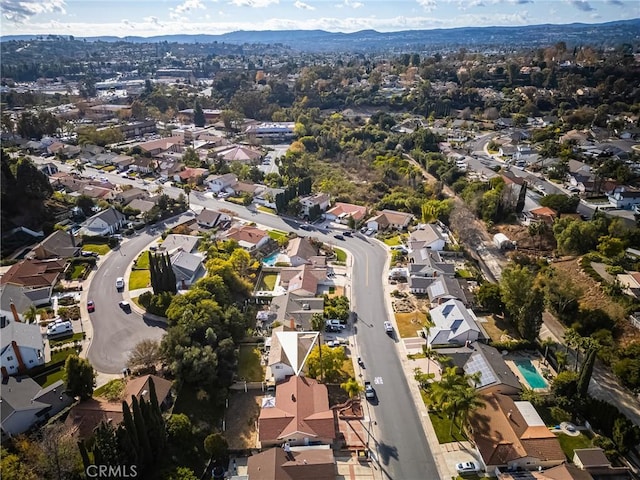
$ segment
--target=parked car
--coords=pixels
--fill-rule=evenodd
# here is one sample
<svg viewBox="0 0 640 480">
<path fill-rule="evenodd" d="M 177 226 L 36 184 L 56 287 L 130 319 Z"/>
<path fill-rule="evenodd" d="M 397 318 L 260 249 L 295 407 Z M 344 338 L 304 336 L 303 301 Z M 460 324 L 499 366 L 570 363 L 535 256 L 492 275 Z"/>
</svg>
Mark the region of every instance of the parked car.
<svg viewBox="0 0 640 480">
<path fill-rule="evenodd" d="M 364 382 L 365 392 L 365 398 L 369 400 L 373 400 L 376 398 L 376 394 L 375 390 L 372 385 L 370 381 L 366 381 Z"/>
<path fill-rule="evenodd" d="M 474 462 L 462 462 L 464 463 L 460 463 L 456 464 L 456 471 L 460 474 L 467 474 L 476 473 L 480 471 L 480 469 L 478 465 Z"/>
<path fill-rule="evenodd" d="M 301 224 L 299 228 L 306 231 L 312 231 L 313 229 L 314 228 L 309 225 L 305 224 Z"/>
<path fill-rule="evenodd" d="M 95 311 L 95 305 L 93 301 L 92 300 L 88 300 L 90 301 L 87 301 L 87 309 L 89 313 L 91 313 Z"/>
<path fill-rule="evenodd" d="M 81 251 L 81 256 L 86 257 L 98 257 L 98 253 L 90 251 Z"/>
<path fill-rule="evenodd" d="M 124 278 L 122 277 L 118 277 L 116 280 L 115 284 L 117 291 L 121 291 L 124 289 L 125 285 Z"/>
<path fill-rule="evenodd" d="M 328 333 L 332 333 L 341 332 L 339 331 L 343 330 L 338 327 L 331 325 L 326 325 L 325 328 L 325 332 Z"/>
<path fill-rule="evenodd" d="M 392 335 L 394 330 L 393 327 L 392 323 L 388 321 L 385 321 L 384 323 L 384 327 L 385 331 L 388 335 Z"/>
<path fill-rule="evenodd" d="M 352 237 L 352 232 L 350 231 L 345 231 L 343 235 L 345 236 Z"/>
<path fill-rule="evenodd" d="M 120 301 L 119 303 L 119 307 L 126 313 L 131 313 L 131 307 L 128 301 Z"/>
<path fill-rule="evenodd" d="M 71 321 L 64 321 L 59 319 L 54 322 L 48 325 L 46 333 L 48 337 L 52 337 L 64 335 L 73 333 L 73 329 Z"/>
<path fill-rule="evenodd" d="M 331 320 L 326 320 L 326 326 L 330 326 L 335 327 L 341 330 L 344 329 L 345 329 L 345 325 L 344 325 L 337 319 L 329 319 Z"/>
</svg>

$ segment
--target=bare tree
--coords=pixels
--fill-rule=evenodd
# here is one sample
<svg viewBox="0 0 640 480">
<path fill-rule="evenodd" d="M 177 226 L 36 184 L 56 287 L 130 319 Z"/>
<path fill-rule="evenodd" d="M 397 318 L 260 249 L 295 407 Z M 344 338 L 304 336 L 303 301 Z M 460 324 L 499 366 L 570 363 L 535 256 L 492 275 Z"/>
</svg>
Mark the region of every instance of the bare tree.
<svg viewBox="0 0 640 480">
<path fill-rule="evenodd" d="M 41 430 L 41 435 L 37 445 L 39 451 L 37 457 L 37 469 L 42 474 L 42 478 L 60 479 L 74 478 L 82 472 L 83 466 L 79 451 L 77 447 L 77 439 L 75 434 L 70 427 L 62 423 L 56 423 L 47 426 Z"/>
<path fill-rule="evenodd" d="M 155 371 L 155 366 L 160 359 L 160 347 L 158 342 L 150 339 L 146 339 L 139 342 L 133 349 L 130 354 L 127 362 L 127 366 L 132 369 L 138 369 L 151 370 Z"/>
</svg>

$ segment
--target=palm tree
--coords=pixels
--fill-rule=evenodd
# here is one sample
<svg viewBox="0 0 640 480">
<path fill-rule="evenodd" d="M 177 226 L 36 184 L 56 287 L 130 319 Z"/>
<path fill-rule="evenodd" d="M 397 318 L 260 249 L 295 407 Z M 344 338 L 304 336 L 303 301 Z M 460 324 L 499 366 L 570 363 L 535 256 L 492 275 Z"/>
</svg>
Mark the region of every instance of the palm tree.
<svg viewBox="0 0 640 480">
<path fill-rule="evenodd" d="M 77 160 L 74 164 L 72 168 L 72 171 L 78 175 L 81 175 L 86 169 L 85 165 L 79 160 Z"/>
<path fill-rule="evenodd" d="M 450 436 L 457 416 L 460 418 L 460 432 L 466 424 L 471 413 L 472 412 L 483 405 L 475 386 L 478 380 L 478 375 L 458 374 L 457 367 L 449 367 L 444 371 L 440 381 L 432 383 L 431 390 L 433 403 L 434 407 L 445 413 L 451 418 L 450 431 Z"/>
<path fill-rule="evenodd" d="M 349 396 L 349 398 L 353 398 L 359 395 L 365 388 L 353 378 L 349 378 L 346 382 L 342 383 L 340 386 Z"/>
<path fill-rule="evenodd" d="M 38 310 L 37 310 L 36 306 L 32 304 L 29 307 L 24 313 L 23 311 L 23 317 L 27 323 L 35 323 L 37 319 Z"/>
<path fill-rule="evenodd" d="M 582 342 L 582 338 L 580 334 L 573 328 L 569 328 L 564 331 L 563 339 L 565 342 L 567 349 L 567 354 L 569 349 L 575 349 L 576 359 L 574 367 L 574 370 L 577 371 L 579 363 L 579 357 L 580 349 Z"/>
<path fill-rule="evenodd" d="M 192 189 L 191 185 L 185 185 L 184 187 L 184 191 L 187 203 L 187 209 L 190 209 L 190 194 L 192 190 Z"/>
</svg>

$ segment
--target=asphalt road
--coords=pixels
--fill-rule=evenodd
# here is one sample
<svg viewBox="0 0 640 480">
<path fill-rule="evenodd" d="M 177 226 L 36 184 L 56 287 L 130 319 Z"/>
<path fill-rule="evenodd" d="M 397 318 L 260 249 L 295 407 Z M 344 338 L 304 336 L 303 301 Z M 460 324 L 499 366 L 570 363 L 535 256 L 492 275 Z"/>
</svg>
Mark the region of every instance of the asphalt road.
<svg viewBox="0 0 640 480">
<path fill-rule="evenodd" d="M 115 285 L 116 278 L 125 276 L 126 268 L 144 248 L 148 244 L 157 236 L 141 231 L 140 235 L 124 240 L 120 246 L 101 262 L 91 282 L 87 298 L 94 301 L 96 308 L 95 312 L 90 314 L 93 331 L 93 336 L 88 352 L 89 359 L 96 370 L 103 373 L 120 373 L 125 366 L 130 352 L 137 343 L 145 339 L 160 340 L 165 332 L 165 324 L 146 320 L 134 312 L 126 313 L 118 306 L 123 297 L 123 293 L 116 290 Z M 126 289 L 129 280 L 125 277 Z"/>
</svg>

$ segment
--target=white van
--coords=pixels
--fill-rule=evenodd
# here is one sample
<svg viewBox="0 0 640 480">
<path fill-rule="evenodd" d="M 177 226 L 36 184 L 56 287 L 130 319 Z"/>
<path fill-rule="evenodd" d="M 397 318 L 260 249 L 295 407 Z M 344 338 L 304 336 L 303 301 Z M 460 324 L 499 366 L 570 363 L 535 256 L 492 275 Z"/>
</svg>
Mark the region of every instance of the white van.
<svg viewBox="0 0 640 480">
<path fill-rule="evenodd" d="M 47 326 L 47 336 L 51 337 L 64 334 L 73 333 L 73 329 L 71 321 L 57 321 Z"/>
</svg>

